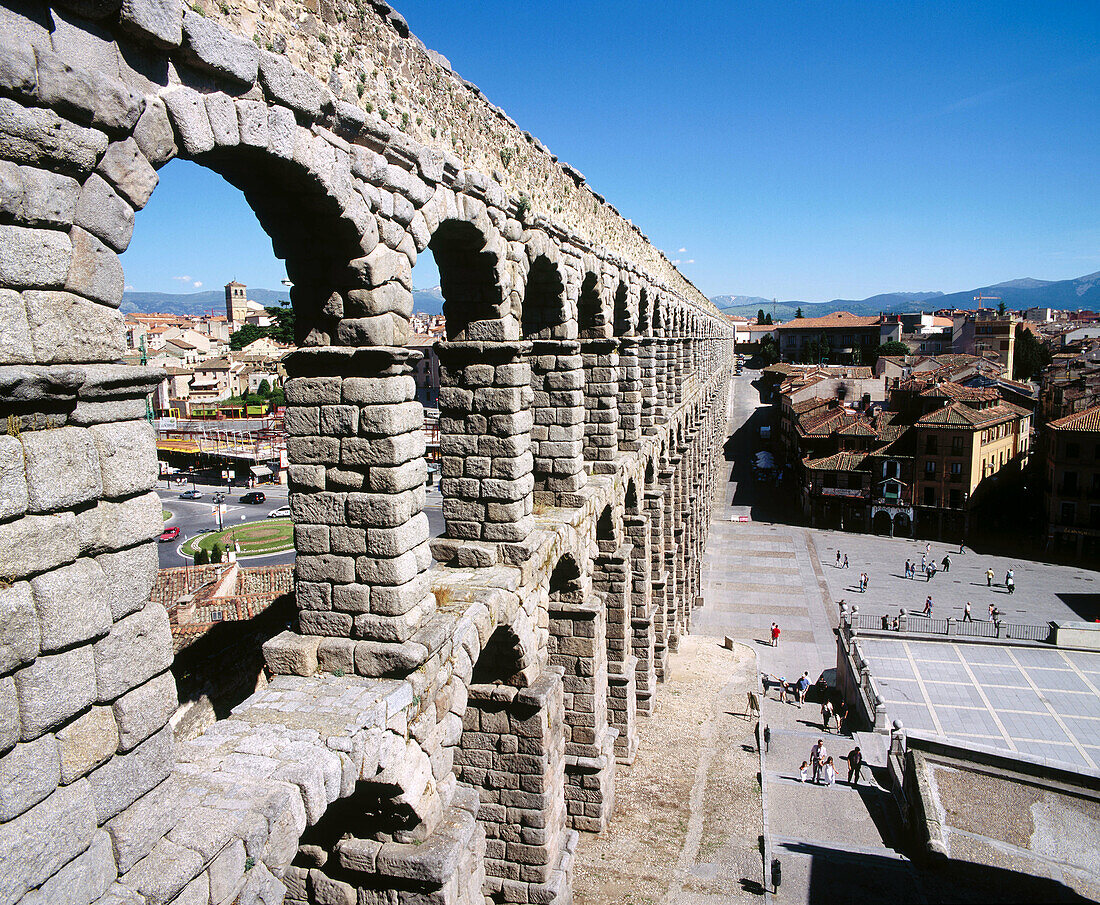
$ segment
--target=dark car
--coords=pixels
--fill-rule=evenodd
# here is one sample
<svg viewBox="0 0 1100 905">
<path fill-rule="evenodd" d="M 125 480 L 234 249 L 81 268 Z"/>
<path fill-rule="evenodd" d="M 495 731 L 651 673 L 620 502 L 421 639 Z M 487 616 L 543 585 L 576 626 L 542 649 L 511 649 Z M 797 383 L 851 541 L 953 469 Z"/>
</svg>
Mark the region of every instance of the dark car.
<svg viewBox="0 0 1100 905">
<path fill-rule="evenodd" d="M 265 502 L 266 498 L 265 494 L 260 491 L 251 491 L 240 496 L 240 502 L 246 504 L 260 504 Z"/>
</svg>

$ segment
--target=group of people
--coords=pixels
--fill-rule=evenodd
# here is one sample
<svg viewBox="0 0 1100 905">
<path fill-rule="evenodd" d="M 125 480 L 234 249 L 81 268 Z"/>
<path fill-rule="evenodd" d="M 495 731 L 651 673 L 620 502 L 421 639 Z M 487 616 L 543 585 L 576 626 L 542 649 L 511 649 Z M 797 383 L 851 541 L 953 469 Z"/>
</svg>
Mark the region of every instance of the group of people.
<svg viewBox="0 0 1100 905">
<path fill-rule="evenodd" d="M 850 568 L 849 563 L 848 556 L 844 553 L 842 563 L 842 552 L 838 549 L 836 553 L 836 568 Z"/>
<path fill-rule="evenodd" d="M 1009 594 L 1014 593 L 1014 570 L 1010 568 L 1006 573 L 1004 584 Z M 991 567 L 986 570 L 987 587 L 993 587 L 994 570 Z"/>
<path fill-rule="evenodd" d="M 764 674 L 765 690 L 774 684 L 779 688 L 779 701 L 786 703 L 796 703 L 800 708 L 804 702 L 811 683 L 808 672 L 804 672 L 802 676 L 793 682 L 789 682 L 783 677 L 777 677 Z"/>
<path fill-rule="evenodd" d="M 862 593 L 866 591 L 869 581 L 869 575 L 865 572 L 861 572 L 859 576 L 858 586 L 858 590 Z"/>
<path fill-rule="evenodd" d="M 823 727 L 824 731 L 830 731 L 830 723 L 835 721 L 837 734 L 843 732 L 844 726 L 848 722 L 849 716 L 847 705 L 842 703 L 834 707 L 831 701 L 826 697 L 822 704 L 821 710 Z"/>
<path fill-rule="evenodd" d="M 833 758 L 828 752 L 823 739 L 818 739 L 811 749 L 809 761 L 804 761 L 799 768 L 800 781 L 818 783 L 823 781 L 825 785 L 830 786 L 836 782 L 837 772 Z M 861 750 L 857 745 L 847 755 L 842 757 L 848 764 L 847 782 L 851 785 L 858 784 L 863 761 Z"/>
<path fill-rule="evenodd" d="M 929 581 L 939 571 L 949 572 L 951 563 L 949 555 L 945 554 L 938 568 L 934 561 L 929 561 L 926 554 L 922 554 L 920 563 L 919 570 L 925 577 L 925 581 Z M 904 572 L 905 579 L 914 579 L 918 570 L 917 562 L 907 559 L 905 563 Z"/>
</svg>

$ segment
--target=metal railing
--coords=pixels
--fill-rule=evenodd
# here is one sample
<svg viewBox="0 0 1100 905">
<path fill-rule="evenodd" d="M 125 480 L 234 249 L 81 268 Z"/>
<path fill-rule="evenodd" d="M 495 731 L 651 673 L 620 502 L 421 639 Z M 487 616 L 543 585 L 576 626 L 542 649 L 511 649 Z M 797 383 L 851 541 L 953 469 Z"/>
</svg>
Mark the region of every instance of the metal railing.
<svg viewBox="0 0 1100 905">
<path fill-rule="evenodd" d="M 1050 642 L 1052 635 L 1051 624 L 1029 624 L 1011 623 L 1000 620 L 964 621 L 951 617 L 943 618 L 929 617 L 919 614 L 909 613 L 902 617 L 861 613 L 855 614 L 856 627 L 860 630 L 895 631 L 901 633 L 1030 641 L 1037 642 Z"/>
</svg>

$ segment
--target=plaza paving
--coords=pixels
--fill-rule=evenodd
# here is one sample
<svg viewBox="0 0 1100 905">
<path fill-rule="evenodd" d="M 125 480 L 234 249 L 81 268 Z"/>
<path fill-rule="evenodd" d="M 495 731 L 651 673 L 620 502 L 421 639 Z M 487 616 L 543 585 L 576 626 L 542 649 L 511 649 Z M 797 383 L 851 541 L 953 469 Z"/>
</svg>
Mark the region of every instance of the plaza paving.
<svg viewBox="0 0 1100 905">
<path fill-rule="evenodd" d="M 881 694 L 886 700 L 890 719 L 900 719 L 906 728 L 920 730 L 1093 770 L 1100 764 L 1100 653 L 979 644 L 862 637 L 859 642 Z"/>
</svg>

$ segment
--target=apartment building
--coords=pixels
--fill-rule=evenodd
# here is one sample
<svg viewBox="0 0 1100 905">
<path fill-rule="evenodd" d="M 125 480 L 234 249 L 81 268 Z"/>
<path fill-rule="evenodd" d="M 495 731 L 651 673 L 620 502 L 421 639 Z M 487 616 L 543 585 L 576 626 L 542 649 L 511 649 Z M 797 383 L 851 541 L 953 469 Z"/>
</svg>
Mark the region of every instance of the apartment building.
<svg viewBox="0 0 1100 905">
<path fill-rule="evenodd" d="M 1048 424 L 1044 439 L 1045 471 L 1044 505 L 1047 527 L 1047 543 L 1050 548 L 1094 558 L 1100 553 L 1100 405 L 1061 418 Z"/>
</svg>

